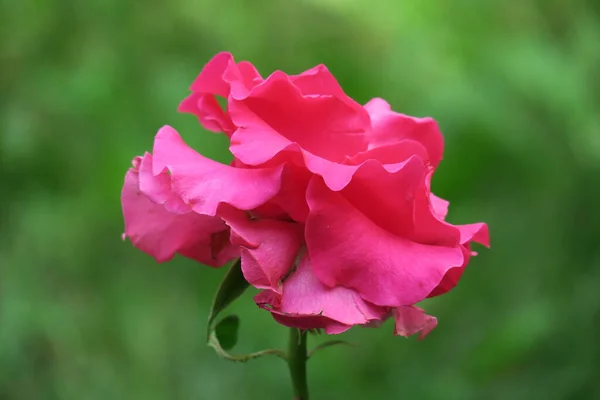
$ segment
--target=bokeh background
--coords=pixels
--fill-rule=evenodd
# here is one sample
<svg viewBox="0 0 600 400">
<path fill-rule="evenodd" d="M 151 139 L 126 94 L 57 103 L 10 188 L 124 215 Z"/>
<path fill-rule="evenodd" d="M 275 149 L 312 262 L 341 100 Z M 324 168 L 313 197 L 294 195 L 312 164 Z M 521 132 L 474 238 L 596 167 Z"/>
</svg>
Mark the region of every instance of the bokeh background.
<svg viewBox="0 0 600 400">
<path fill-rule="evenodd" d="M 0 2 L 0 399 L 20 400 L 291 399 L 285 363 L 275 358 L 257 359 L 245 365 L 220 360 L 203 341 L 210 300 L 224 270 L 211 269 L 181 257 L 161 265 L 120 239 L 123 228 L 119 197 L 124 174 L 134 156 L 149 150 L 158 127 L 170 123 L 200 152 L 226 162 L 226 138 L 203 131 L 193 116 L 175 111 L 201 67 L 218 51 L 227 50 L 254 63 L 265 76 L 277 68 L 293 74 L 325 62 L 349 94 L 362 103 L 375 96 L 386 98 L 398 112 L 437 118 L 446 138 L 446 156 L 432 185 L 436 194 L 451 200 L 450 219 L 453 223 L 488 222 L 492 233 L 492 250 L 480 249 L 456 290 L 425 305 L 441 324 L 424 342 L 392 336 L 391 322 L 378 329 L 353 329 L 341 337 L 360 344 L 359 348 L 331 347 L 309 362 L 309 383 L 314 399 L 600 399 L 600 233 L 600 3 L 595 0 L 472 0 L 273 0 L 150 0 L 143 2 L 112 0 L 17 0 Z M 252 303 L 250 290 L 232 309 L 242 315 L 239 353 L 284 345 L 288 332 Z M 313 345 L 328 338 L 310 337 Z"/>
</svg>

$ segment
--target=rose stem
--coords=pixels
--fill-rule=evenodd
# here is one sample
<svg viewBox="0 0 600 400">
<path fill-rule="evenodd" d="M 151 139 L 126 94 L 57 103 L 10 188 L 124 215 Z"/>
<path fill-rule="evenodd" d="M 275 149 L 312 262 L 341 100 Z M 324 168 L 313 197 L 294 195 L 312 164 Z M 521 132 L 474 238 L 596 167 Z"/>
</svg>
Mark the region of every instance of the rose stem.
<svg viewBox="0 0 600 400">
<path fill-rule="evenodd" d="M 306 331 L 303 331 L 296 328 L 290 328 L 290 331 L 288 347 L 288 364 L 291 376 L 294 393 L 294 400 L 309 400 L 308 392 L 306 370 L 307 352 L 307 336 Z"/>
</svg>

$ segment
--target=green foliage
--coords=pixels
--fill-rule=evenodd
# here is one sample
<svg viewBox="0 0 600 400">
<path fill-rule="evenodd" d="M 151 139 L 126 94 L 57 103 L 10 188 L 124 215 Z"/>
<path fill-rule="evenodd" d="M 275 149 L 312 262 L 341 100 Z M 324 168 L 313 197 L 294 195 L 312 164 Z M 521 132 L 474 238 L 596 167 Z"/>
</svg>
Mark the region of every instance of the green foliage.
<svg viewBox="0 0 600 400">
<path fill-rule="evenodd" d="M 220 320 L 218 323 L 214 324 L 216 317 L 226 308 L 242 295 L 249 286 L 249 284 L 244 278 L 241 268 L 241 260 L 237 260 L 231 266 L 225 275 L 222 282 L 218 286 L 210 311 L 207 327 L 207 339 L 208 345 L 216 351 L 218 355 L 228 360 L 238 362 L 245 362 L 266 355 L 273 355 L 285 359 L 285 353 L 276 349 L 269 349 L 242 355 L 233 355 L 227 352 L 237 345 L 240 320 L 237 315 L 230 315 Z"/>
<path fill-rule="evenodd" d="M 211 329 L 214 321 L 218 314 L 231 304 L 234 300 L 241 296 L 249 286 L 249 284 L 244 278 L 241 268 L 241 259 L 238 260 L 230 267 L 223 280 L 216 290 L 216 292 L 210 312 L 207 325 L 209 330 Z M 239 324 L 239 320 L 236 326 L 236 331 Z M 222 320 L 219 324 L 223 324 Z"/>
<path fill-rule="evenodd" d="M 237 342 L 238 338 L 238 333 L 240 322 L 239 317 L 235 315 L 229 315 L 221 320 L 215 327 L 215 333 L 218 339 L 223 350 L 230 350 L 234 347 Z"/>
<path fill-rule="evenodd" d="M 600 259 L 598 240 L 600 189 L 600 12 L 597 1 L 439 0 L 337 0 L 119 1 L 28 0 L 2 2 L 0 100 L 0 399 L 114 400 L 118 399 L 284 399 L 289 397 L 289 375 L 280 361 L 265 357 L 243 366 L 221 361 L 205 344 L 206 320 L 214 293 L 226 271 L 204 267 L 181 257 L 162 265 L 120 240 L 122 226 L 119 192 L 131 158 L 151 149 L 153 136 L 163 124 L 173 125 L 196 150 L 227 163 L 226 138 L 203 131 L 193 116 L 178 114 L 175 109 L 204 63 L 220 49 L 255 63 L 264 76 L 279 68 L 293 74 L 324 62 L 350 95 L 362 103 L 375 96 L 386 98 L 396 110 L 419 116 L 432 115 L 440 124 L 446 139 L 446 155 L 432 184 L 436 194 L 451 201 L 449 219 L 455 223 L 489 221 L 493 247 L 474 258 L 459 286 L 446 296 L 427 301 L 422 307 L 439 318 L 439 326 L 422 342 L 394 337 L 389 323 L 378 329 L 354 329 L 338 337 L 361 345 L 322 352 L 308 365 L 312 399 L 416 398 L 425 400 L 534 399 L 599 399 Z M 229 308 L 244 320 L 236 348 L 242 353 L 258 348 L 283 347 L 288 332 L 251 301 L 256 291 L 249 289 Z M 311 349 L 332 338 L 324 335 L 308 337 Z"/>
<path fill-rule="evenodd" d="M 286 361 L 287 356 L 282 350 L 274 349 L 269 349 L 258 351 L 252 353 L 240 355 L 235 355 L 228 352 L 237 344 L 240 321 L 239 317 L 235 315 L 229 315 L 217 323 L 214 329 L 210 332 L 208 340 L 208 345 L 214 349 L 219 356 L 227 360 L 235 362 L 245 362 L 268 355 L 274 355 Z"/>
</svg>

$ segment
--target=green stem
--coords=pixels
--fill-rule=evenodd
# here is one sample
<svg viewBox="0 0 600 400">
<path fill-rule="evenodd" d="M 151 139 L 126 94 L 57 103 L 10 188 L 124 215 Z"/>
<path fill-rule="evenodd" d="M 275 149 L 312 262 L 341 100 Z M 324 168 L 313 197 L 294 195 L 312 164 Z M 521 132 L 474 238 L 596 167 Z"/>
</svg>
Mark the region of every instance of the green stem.
<svg viewBox="0 0 600 400">
<path fill-rule="evenodd" d="M 294 400 L 309 400 L 308 392 L 306 370 L 307 352 L 307 336 L 305 331 L 302 331 L 296 328 L 290 328 L 290 331 L 288 347 L 288 364 L 291 376 L 294 393 Z"/>
</svg>

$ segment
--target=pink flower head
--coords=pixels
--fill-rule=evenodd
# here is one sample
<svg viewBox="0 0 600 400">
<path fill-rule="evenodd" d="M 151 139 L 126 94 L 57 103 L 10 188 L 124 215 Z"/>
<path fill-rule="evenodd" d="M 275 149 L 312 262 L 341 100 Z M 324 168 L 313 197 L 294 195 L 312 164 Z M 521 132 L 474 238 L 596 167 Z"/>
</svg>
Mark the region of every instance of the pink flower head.
<svg viewBox="0 0 600 400">
<path fill-rule="evenodd" d="M 422 339 L 438 322 L 414 304 L 452 289 L 458 282 L 472 255 L 471 242 L 490 245 L 486 224 L 453 225 L 445 221 L 449 203 L 431 193 L 431 179 L 442 158 L 444 143 L 437 123 L 432 118 L 417 118 L 394 112 L 386 101 L 376 97 L 363 106 L 348 97 L 325 66 L 320 65 L 295 76 L 276 71 L 264 79 L 249 62 L 236 62 L 229 53 L 219 53 L 204 68 L 191 87 L 191 92 L 178 109 L 196 115 L 205 129 L 227 134 L 234 160 L 229 167 L 207 159 L 186 146 L 173 128 L 163 127 L 156 136 L 154 152 L 134 160 L 134 167 L 127 173 L 122 196 L 126 235 L 138 248 L 165 262 L 177 253 L 216 267 L 239 257 L 246 281 L 261 290 L 254 300 L 283 325 L 305 329 L 323 329 L 329 333 L 340 333 L 355 325 L 376 326 L 388 318 L 395 318 L 395 333 L 405 337 L 419 332 Z M 215 96 L 226 99 L 227 107 L 222 110 Z"/>
</svg>

